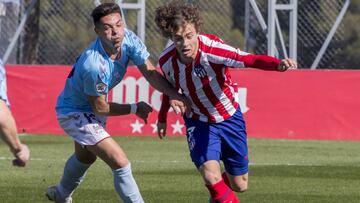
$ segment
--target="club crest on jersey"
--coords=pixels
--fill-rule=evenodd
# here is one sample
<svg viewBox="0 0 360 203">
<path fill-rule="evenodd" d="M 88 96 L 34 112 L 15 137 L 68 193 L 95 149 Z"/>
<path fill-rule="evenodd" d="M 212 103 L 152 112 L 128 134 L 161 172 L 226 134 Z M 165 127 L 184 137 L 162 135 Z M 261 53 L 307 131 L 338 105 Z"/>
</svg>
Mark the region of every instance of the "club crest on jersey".
<svg viewBox="0 0 360 203">
<path fill-rule="evenodd" d="M 96 91 L 99 93 L 104 93 L 107 87 L 107 85 L 101 82 L 102 83 L 98 83 L 96 86 Z"/>
<path fill-rule="evenodd" d="M 201 78 L 204 78 L 207 74 L 206 70 L 205 69 L 201 64 L 196 64 L 198 65 L 195 65 L 194 69 L 195 75 Z"/>
</svg>

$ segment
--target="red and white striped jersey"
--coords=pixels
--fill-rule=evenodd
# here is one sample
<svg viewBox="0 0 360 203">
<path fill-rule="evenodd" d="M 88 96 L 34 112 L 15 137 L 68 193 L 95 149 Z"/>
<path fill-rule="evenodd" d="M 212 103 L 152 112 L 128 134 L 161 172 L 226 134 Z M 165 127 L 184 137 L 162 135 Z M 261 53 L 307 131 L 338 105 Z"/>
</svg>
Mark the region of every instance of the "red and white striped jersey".
<svg viewBox="0 0 360 203">
<path fill-rule="evenodd" d="M 217 123 L 225 120 L 233 115 L 238 107 L 238 104 L 234 96 L 234 89 L 228 69 L 233 68 L 253 67 L 268 70 L 276 70 L 280 61 L 273 57 L 262 55 L 255 55 L 247 53 L 226 44 L 216 36 L 212 35 L 199 35 L 198 39 L 199 43 L 199 49 L 195 60 L 190 64 L 184 64 L 180 62 L 176 49 L 174 44 L 165 49 L 160 56 L 159 63 L 160 67 L 168 81 L 175 87 L 181 90 L 184 95 L 192 101 L 191 112 L 187 117 L 205 122 Z"/>
</svg>

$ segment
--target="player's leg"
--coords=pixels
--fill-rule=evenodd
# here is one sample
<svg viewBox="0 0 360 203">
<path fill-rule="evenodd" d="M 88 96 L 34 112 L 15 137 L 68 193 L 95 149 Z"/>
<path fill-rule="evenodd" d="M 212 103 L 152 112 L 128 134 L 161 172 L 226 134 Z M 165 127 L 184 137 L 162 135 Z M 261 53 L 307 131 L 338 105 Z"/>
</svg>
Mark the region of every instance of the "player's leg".
<svg viewBox="0 0 360 203">
<path fill-rule="evenodd" d="M 84 178 L 87 170 L 96 159 L 95 155 L 86 149 L 86 145 L 94 145 L 100 140 L 107 138 L 109 135 L 102 127 L 106 119 L 98 118 L 93 114 L 89 113 L 73 113 L 65 115 L 58 115 L 57 117 L 60 125 L 63 129 L 74 141 L 75 153 L 69 157 L 65 164 L 62 179 L 56 186 L 49 187 L 46 194 L 49 199 L 58 202 L 72 202 L 71 196 L 75 190 L 80 184 Z"/>
<path fill-rule="evenodd" d="M 212 185 L 218 182 L 222 179 L 221 168 L 220 170 L 220 165 L 219 161 L 215 160 L 209 160 L 202 164 L 199 169 L 198 169 L 201 174 L 204 181 L 206 185 Z"/>
<path fill-rule="evenodd" d="M 243 175 L 233 176 L 229 174 L 226 172 L 225 171 L 222 175 L 223 180 L 226 185 L 232 190 L 236 192 L 244 192 L 247 190 L 248 184 L 248 173 L 247 173 Z M 209 203 L 216 203 L 216 201 L 212 198 L 210 198 Z"/>
<path fill-rule="evenodd" d="M 240 109 L 232 116 L 232 117 L 225 121 L 219 124 L 220 133 L 222 141 L 222 159 L 224 163 L 226 172 L 222 174 L 227 183 L 234 191 L 239 192 L 245 192 L 248 188 L 248 165 L 249 161 L 248 158 L 247 137 L 246 132 L 245 125 Z"/>
<path fill-rule="evenodd" d="M 19 166 L 25 166 L 30 157 L 30 152 L 27 146 L 21 143 L 20 139 L 18 138 L 15 120 L 14 119 L 11 113 L 9 108 L 4 100 L 2 100 L 1 94 L 0 96 L 0 136 L 3 141 L 9 146 L 10 150 L 14 155 L 15 156 L 15 160 L 13 162 L 14 165 Z"/>
<path fill-rule="evenodd" d="M 245 192 L 248 188 L 248 173 L 241 175 L 230 175 L 229 173 L 225 172 L 222 175 L 223 179 L 228 181 L 227 184 L 227 185 L 231 187 L 233 191 L 238 192 Z"/>
<path fill-rule="evenodd" d="M 100 158 L 112 169 L 114 178 L 114 185 L 117 192 L 122 200 L 126 203 L 143 203 L 144 201 L 140 193 L 139 189 L 133 176 L 131 169 L 131 165 L 125 153 L 119 145 L 110 137 L 101 141 L 97 144 L 92 146 L 87 146 L 87 149 L 98 156 Z"/>
<path fill-rule="evenodd" d="M 224 179 L 222 178 L 220 169 L 220 165 L 218 161 L 211 160 L 206 162 L 199 168 L 199 170 L 204 180 L 206 186 L 209 191 L 211 198 L 210 197 L 210 202 L 221 203 L 238 203 L 239 201 L 235 194 L 233 192 L 231 188 L 226 184 Z"/>
<path fill-rule="evenodd" d="M 72 200 L 71 196 L 75 190 L 81 183 L 86 176 L 86 172 L 91 165 L 96 160 L 96 156 L 79 144 L 75 142 L 75 153 L 69 157 L 65 164 L 63 174 L 60 182 L 55 186 L 49 187 L 47 193 L 48 198 L 57 202 L 71 202 Z"/>
<path fill-rule="evenodd" d="M 218 132 L 217 128 L 214 124 L 206 123 L 189 119 L 184 119 L 187 127 L 187 137 L 190 153 L 192 160 L 198 169 L 201 174 L 204 181 L 205 185 L 209 191 L 211 198 L 214 202 L 221 203 L 230 202 L 237 203 L 238 199 L 230 188 L 225 183 L 221 176 L 220 163 L 221 141 Z"/>
</svg>

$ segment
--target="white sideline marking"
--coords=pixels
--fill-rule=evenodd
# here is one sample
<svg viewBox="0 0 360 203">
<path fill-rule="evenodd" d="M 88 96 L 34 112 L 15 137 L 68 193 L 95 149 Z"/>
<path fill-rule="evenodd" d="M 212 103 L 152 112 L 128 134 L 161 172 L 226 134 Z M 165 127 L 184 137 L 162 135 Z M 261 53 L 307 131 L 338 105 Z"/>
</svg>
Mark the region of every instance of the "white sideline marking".
<svg viewBox="0 0 360 203">
<path fill-rule="evenodd" d="M 306 164 L 288 163 L 249 163 L 249 165 L 254 166 L 324 166 L 327 164 Z M 180 163 L 181 164 L 187 163 L 191 163 L 190 161 L 172 160 L 153 161 L 137 160 L 130 160 L 131 162 L 140 163 L 171 163 L 176 164 Z M 34 158 L 31 158 L 30 161 L 53 161 L 53 159 Z M 4 157 L 0 156 L 0 160 L 12 160 L 15 158 L 13 157 Z M 66 161 L 68 159 L 62 159 L 62 161 Z"/>
<path fill-rule="evenodd" d="M 0 160 L 12 160 L 16 158 L 13 157 L 0 157 Z M 30 160 L 38 161 L 42 161 L 45 159 L 37 158 L 30 158 Z"/>
</svg>

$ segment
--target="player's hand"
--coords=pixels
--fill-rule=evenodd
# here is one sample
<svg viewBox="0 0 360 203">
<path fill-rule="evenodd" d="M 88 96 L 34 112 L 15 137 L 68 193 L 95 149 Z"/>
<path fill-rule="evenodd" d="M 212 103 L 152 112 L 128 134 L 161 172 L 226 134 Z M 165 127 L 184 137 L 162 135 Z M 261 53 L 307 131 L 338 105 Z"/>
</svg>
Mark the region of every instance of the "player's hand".
<svg viewBox="0 0 360 203">
<path fill-rule="evenodd" d="M 288 58 L 284 59 L 280 62 L 280 63 L 278 67 L 278 71 L 282 71 L 281 72 L 285 71 L 289 69 L 297 69 L 297 64 L 295 60 Z"/>
<path fill-rule="evenodd" d="M 153 111 L 152 107 L 148 104 L 142 101 L 140 102 L 136 103 L 137 107 L 136 115 L 140 118 L 144 120 L 145 124 L 147 124 L 147 120 L 149 113 L 151 113 Z"/>
<path fill-rule="evenodd" d="M 184 96 L 182 95 L 180 95 L 176 98 L 170 98 L 170 105 L 174 111 L 176 113 L 174 114 L 179 114 L 183 115 L 187 112 L 190 112 L 191 110 L 191 101 Z"/>
<path fill-rule="evenodd" d="M 160 122 L 158 122 L 157 125 L 157 129 L 158 135 L 160 139 L 164 138 L 166 135 L 166 131 L 167 123 L 165 122 L 166 123 Z"/>
<path fill-rule="evenodd" d="M 30 151 L 27 145 L 23 144 L 21 144 L 21 148 L 20 151 L 14 154 L 15 158 L 12 162 L 13 165 L 16 166 L 21 167 L 25 167 L 26 163 L 29 161 L 30 157 Z"/>
</svg>

